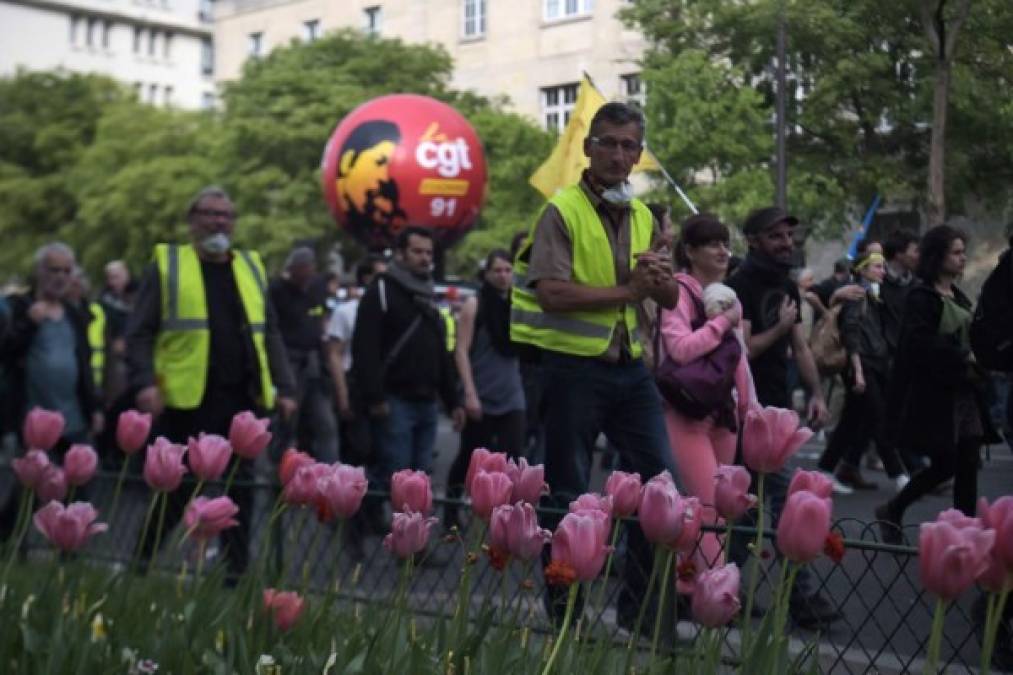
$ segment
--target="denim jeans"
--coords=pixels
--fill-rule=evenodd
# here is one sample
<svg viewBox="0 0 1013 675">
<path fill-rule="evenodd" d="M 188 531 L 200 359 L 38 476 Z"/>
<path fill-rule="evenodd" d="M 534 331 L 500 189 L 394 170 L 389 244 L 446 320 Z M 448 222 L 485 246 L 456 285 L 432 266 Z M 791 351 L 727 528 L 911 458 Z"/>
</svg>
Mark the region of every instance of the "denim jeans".
<svg viewBox="0 0 1013 675">
<path fill-rule="evenodd" d="M 545 352 L 542 361 L 546 479 L 551 491 L 546 503 L 565 510 L 571 500 L 588 490 L 592 465 L 592 453 L 599 433 L 603 433 L 618 452 L 621 470 L 639 473 L 645 481 L 666 469 L 675 473 L 661 406 L 661 399 L 650 373 L 641 360 L 613 365 L 597 359 Z M 643 598 L 654 553 L 639 527 L 628 527 L 628 551 L 618 609 L 624 616 L 636 612 Z M 543 520 L 543 526 L 553 529 L 562 517 L 549 513 Z"/>
<path fill-rule="evenodd" d="M 436 400 L 409 400 L 390 395 L 385 400 L 390 410 L 387 418 L 373 421 L 373 436 L 377 454 L 371 477 L 371 488 L 385 490 L 389 489 L 391 475 L 398 470 L 408 469 L 430 472 L 437 427 L 438 409 Z"/>
</svg>

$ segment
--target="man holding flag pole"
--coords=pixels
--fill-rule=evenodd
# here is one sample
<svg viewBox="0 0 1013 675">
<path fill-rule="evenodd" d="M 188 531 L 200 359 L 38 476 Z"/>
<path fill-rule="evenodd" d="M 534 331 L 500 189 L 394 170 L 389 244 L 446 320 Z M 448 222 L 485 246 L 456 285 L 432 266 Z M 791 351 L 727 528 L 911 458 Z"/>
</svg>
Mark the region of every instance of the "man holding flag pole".
<svg viewBox="0 0 1013 675">
<path fill-rule="evenodd" d="M 595 105 L 588 93 L 597 94 L 586 80 L 559 147 L 530 181 L 551 198 L 517 254 L 511 316 L 511 338 L 539 355 L 543 380 L 546 481 L 553 487 L 552 504 L 565 510 L 570 500 L 588 489 L 593 448 L 598 435 L 603 432 L 619 453 L 622 469 L 651 477 L 673 465 L 662 414 L 660 397 L 643 359 L 643 341 L 635 307 L 648 297 L 667 309 L 675 306 L 678 298 L 667 241 L 647 206 L 633 196 L 628 175 L 647 158 L 643 157 L 644 117 L 636 107 L 616 102 Z M 630 528 L 628 562 L 624 567 L 624 582 L 617 609 L 620 623 L 631 624 L 642 602 L 652 553 L 639 528 Z M 579 161 L 567 149 L 580 137 L 582 157 Z M 562 608 L 549 598 L 550 616 L 560 617 Z"/>
</svg>

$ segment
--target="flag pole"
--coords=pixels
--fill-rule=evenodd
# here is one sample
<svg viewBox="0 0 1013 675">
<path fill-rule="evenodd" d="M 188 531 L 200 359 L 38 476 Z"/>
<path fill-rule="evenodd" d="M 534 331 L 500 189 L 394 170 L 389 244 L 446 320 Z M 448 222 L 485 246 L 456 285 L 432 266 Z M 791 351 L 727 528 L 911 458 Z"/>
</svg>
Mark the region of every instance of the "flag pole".
<svg viewBox="0 0 1013 675">
<path fill-rule="evenodd" d="M 645 145 L 644 150 L 648 152 L 654 159 L 667 183 L 672 187 L 680 198 L 693 214 L 698 214 L 699 212 L 697 208 L 653 153 Z M 601 93 L 587 71 L 582 71 L 583 76 L 594 89 Z M 604 94 L 601 95 L 604 99 Z"/>
</svg>

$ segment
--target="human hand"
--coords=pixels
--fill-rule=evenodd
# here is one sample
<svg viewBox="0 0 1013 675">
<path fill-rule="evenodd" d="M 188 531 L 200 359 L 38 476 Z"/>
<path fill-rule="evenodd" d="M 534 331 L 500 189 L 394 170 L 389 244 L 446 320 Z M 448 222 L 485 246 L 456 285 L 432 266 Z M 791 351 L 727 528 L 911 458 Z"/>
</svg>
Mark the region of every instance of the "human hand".
<svg viewBox="0 0 1013 675">
<path fill-rule="evenodd" d="M 36 301 L 31 304 L 28 311 L 28 316 L 34 323 L 39 324 L 51 315 L 49 304 L 41 301 Z"/>
<path fill-rule="evenodd" d="M 858 371 L 855 375 L 855 378 L 852 390 L 856 394 L 863 394 L 866 389 L 866 382 L 862 373 Z"/>
<path fill-rule="evenodd" d="M 798 316 L 798 309 L 796 303 L 789 296 L 785 296 L 779 309 L 778 321 L 777 325 L 783 332 L 787 332 L 796 323 Z"/>
<path fill-rule="evenodd" d="M 290 420 L 298 408 L 298 405 L 294 398 L 278 396 L 276 400 L 276 406 L 278 411 L 284 420 Z"/>
<path fill-rule="evenodd" d="M 452 427 L 455 432 L 460 432 L 465 426 L 467 419 L 467 413 L 463 407 L 455 407 L 451 413 Z"/>
<path fill-rule="evenodd" d="M 154 417 L 158 417 L 162 412 L 164 408 L 164 403 L 159 390 L 157 386 L 152 385 L 141 389 L 136 396 L 136 404 L 138 409 L 142 412 L 150 413 Z"/>
<path fill-rule="evenodd" d="M 483 413 L 481 403 L 477 396 L 478 395 L 470 395 L 465 397 L 464 409 L 468 418 L 477 421 L 481 419 Z"/>
<path fill-rule="evenodd" d="M 865 289 L 861 286 L 857 284 L 848 284 L 836 290 L 831 297 L 831 305 L 846 301 L 857 301 L 862 299 L 865 295 Z"/>
<path fill-rule="evenodd" d="M 738 302 L 734 302 L 730 307 L 722 312 L 722 314 L 728 321 L 733 328 L 737 326 L 741 319 L 741 309 Z"/>
<path fill-rule="evenodd" d="M 824 425 L 829 417 L 829 412 L 825 402 L 821 396 L 812 396 L 809 402 L 807 412 L 807 418 L 811 429 L 818 430 Z"/>
</svg>

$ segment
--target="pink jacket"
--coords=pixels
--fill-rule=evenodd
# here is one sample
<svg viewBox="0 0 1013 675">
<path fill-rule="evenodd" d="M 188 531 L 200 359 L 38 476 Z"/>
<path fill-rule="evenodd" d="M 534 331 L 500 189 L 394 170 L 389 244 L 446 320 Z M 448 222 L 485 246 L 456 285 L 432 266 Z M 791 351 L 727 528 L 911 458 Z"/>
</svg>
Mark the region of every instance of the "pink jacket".
<svg viewBox="0 0 1013 675">
<path fill-rule="evenodd" d="M 662 311 L 660 327 L 662 347 L 666 355 L 677 363 L 686 363 L 708 353 L 717 347 L 723 337 L 732 327 L 725 315 L 720 315 L 708 320 L 697 330 L 692 330 L 691 324 L 697 310 L 694 301 L 686 292 L 687 288 L 702 302 L 703 290 L 699 282 L 689 274 L 679 272 L 674 275 L 679 282 L 679 299 L 675 309 Z M 744 348 L 736 370 L 735 381 L 738 414 L 740 423 L 750 408 L 759 407 L 748 362 L 748 354 L 740 327 L 735 327 L 735 333 Z"/>
</svg>

